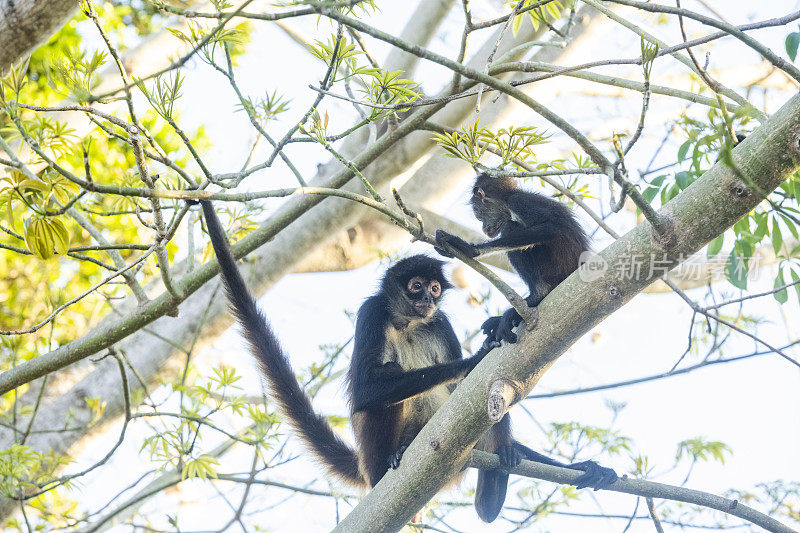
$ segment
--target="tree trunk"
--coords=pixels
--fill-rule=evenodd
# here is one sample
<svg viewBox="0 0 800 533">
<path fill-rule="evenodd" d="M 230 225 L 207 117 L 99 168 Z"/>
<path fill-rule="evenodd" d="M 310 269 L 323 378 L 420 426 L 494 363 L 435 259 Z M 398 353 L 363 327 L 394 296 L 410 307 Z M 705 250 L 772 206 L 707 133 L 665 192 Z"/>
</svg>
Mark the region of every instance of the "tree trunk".
<svg viewBox="0 0 800 533">
<path fill-rule="evenodd" d="M 48 39 L 69 20 L 77 9 L 77 1 L 70 0 L 0 0 L 0 76 L 4 75 L 11 65 L 22 58 Z"/>
</svg>

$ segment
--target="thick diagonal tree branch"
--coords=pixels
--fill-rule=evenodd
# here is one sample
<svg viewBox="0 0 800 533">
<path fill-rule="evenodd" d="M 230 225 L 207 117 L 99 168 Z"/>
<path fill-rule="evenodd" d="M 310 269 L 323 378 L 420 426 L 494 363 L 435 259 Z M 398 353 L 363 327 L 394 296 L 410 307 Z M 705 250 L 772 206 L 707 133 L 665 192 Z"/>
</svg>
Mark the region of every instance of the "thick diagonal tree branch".
<svg viewBox="0 0 800 533">
<path fill-rule="evenodd" d="M 550 293 L 540 305 L 540 321 L 533 331 L 523 332 L 518 344 L 504 346 L 491 352 L 462 383 L 418 435 L 406 452 L 399 469 L 390 471 L 334 531 L 397 531 L 463 467 L 475 442 L 492 424 L 487 408 L 493 383 L 501 382 L 514 389 L 514 401 L 518 401 L 530 392 L 547 369 L 579 338 L 655 280 L 655 273 L 642 273 L 640 277 L 620 275 L 620 269 L 634 257 L 648 257 L 652 254 L 674 266 L 680 258 L 697 251 L 759 204 L 765 196 L 800 167 L 800 95 L 796 95 L 733 150 L 734 169 L 718 163 L 682 193 L 659 210 L 660 219 L 669 221 L 674 235 L 666 249 L 647 221 L 642 223 L 600 253 L 608 268 L 593 281 L 582 281 L 578 271 Z"/>
<path fill-rule="evenodd" d="M 73 15 L 78 5 L 74 0 L 24 0 L 20 1 L 0 0 L 0 75 L 3 75 L 10 66 L 49 38 Z"/>
</svg>

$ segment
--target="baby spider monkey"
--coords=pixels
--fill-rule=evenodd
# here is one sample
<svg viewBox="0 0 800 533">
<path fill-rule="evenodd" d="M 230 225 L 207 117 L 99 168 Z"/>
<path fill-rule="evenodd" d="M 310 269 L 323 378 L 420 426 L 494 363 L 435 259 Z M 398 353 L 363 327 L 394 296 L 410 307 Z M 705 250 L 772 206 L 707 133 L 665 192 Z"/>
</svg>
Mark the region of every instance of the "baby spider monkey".
<svg viewBox="0 0 800 533">
<path fill-rule="evenodd" d="M 458 237 L 442 230 L 437 230 L 436 239 L 440 245 L 449 245 L 472 258 L 486 253 L 506 252 L 510 263 L 528 287 L 527 305 L 535 310 L 538 305 L 551 290 L 578 268 L 582 253 L 589 249 L 588 238 L 571 211 L 563 204 L 546 196 L 519 188 L 513 177 L 492 177 L 484 172 L 477 176 L 472 192 L 471 205 L 475 216 L 482 224 L 483 231 L 491 239 L 481 243 L 469 243 Z M 512 307 L 499 317 L 491 317 L 480 326 L 487 336 L 487 344 L 496 346 L 502 339 L 513 344 L 518 340 L 513 330 L 522 321 L 520 316 Z M 436 247 L 440 254 L 451 257 L 442 247 Z"/>
</svg>

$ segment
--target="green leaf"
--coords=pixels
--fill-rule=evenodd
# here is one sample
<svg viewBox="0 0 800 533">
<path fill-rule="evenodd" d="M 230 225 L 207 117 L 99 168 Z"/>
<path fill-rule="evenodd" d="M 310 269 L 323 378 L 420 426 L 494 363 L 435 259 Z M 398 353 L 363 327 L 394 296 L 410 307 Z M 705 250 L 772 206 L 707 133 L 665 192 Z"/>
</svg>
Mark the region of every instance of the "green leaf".
<svg viewBox="0 0 800 533">
<path fill-rule="evenodd" d="M 516 36 L 523 20 L 523 16 L 519 15 L 514 18 L 514 19 L 512 23 L 512 32 L 514 36 Z"/>
<path fill-rule="evenodd" d="M 786 303 L 788 299 L 788 292 L 786 288 L 781 290 L 773 293 L 775 300 L 782 304 Z M 784 270 L 780 269 L 774 283 L 774 288 L 782 286 L 786 284 L 784 280 L 783 271 Z"/>
<path fill-rule="evenodd" d="M 716 255 L 721 251 L 724 241 L 724 233 L 723 233 L 709 243 L 707 249 L 707 257 L 710 258 Z"/>
<path fill-rule="evenodd" d="M 662 189 L 661 198 L 662 204 L 666 203 L 673 198 L 680 192 L 680 187 L 676 184 L 674 184 L 670 187 Z"/>
<path fill-rule="evenodd" d="M 794 237 L 796 239 L 800 238 L 800 235 L 798 234 L 798 230 L 793 219 L 783 213 L 779 213 L 785 225 L 790 231 Z M 788 209 L 787 207 L 783 209 Z"/>
<path fill-rule="evenodd" d="M 800 32 L 794 32 L 787 35 L 785 43 L 785 46 L 788 57 L 794 62 L 796 58 L 798 50 L 798 46 L 800 46 Z"/>
<path fill-rule="evenodd" d="M 662 174 L 655 178 L 650 182 L 650 186 L 659 187 L 663 184 L 664 180 L 669 176 L 666 174 Z"/>
<path fill-rule="evenodd" d="M 12 229 L 15 228 L 15 223 L 14 214 L 12 208 L 12 199 L 13 191 L 7 194 L 5 202 L 7 223 Z"/>
<path fill-rule="evenodd" d="M 651 203 L 655 196 L 656 196 L 660 189 L 657 187 L 649 187 L 642 192 L 642 196 L 646 199 L 648 203 Z"/>
<path fill-rule="evenodd" d="M 49 228 L 50 228 L 53 240 L 53 247 L 57 253 L 63 255 L 67 253 L 69 246 L 69 233 L 65 225 L 60 219 L 54 218 L 48 220 L 50 221 Z"/>
<path fill-rule="evenodd" d="M 746 260 L 734 248 L 731 252 L 726 263 L 725 273 L 728 280 L 736 287 L 743 290 L 747 289 L 747 278 L 748 270 Z"/>
<path fill-rule="evenodd" d="M 749 262 L 749 258 L 753 256 L 755 249 L 753 241 L 748 238 L 740 238 L 735 244 L 736 249 L 742 258 L 744 258 L 745 262 Z"/>
<path fill-rule="evenodd" d="M 754 238 L 755 242 L 759 242 L 769 233 L 768 226 L 768 217 L 766 213 L 753 213 L 752 216 L 756 224 L 756 227 L 754 233 Z"/>
<path fill-rule="evenodd" d="M 32 254 L 41 259 L 49 259 L 56 254 L 65 254 L 69 246 L 69 233 L 63 222 L 57 218 L 51 217 L 35 217 L 26 221 L 25 226 L 25 240 L 26 246 Z"/>
<path fill-rule="evenodd" d="M 794 268 L 793 267 L 790 271 L 790 276 L 791 274 L 792 280 L 796 283 L 794 286 L 796 292 L 798 296 L 798 300 L 800 300 L 800 283 L 796 282 L 800 282 L 800 275 L 796 272 Z"/>
<path fill-rule="evenodd" d="M 750 223 L 749 225 L 750 220 L 749 216 L 745 216 L 745 217 L 736 222 L 733 226 L 733 229 L 737 236 L 741 236 L 743 234 L 748 234 L 750 231 Z"/>
<path fill-rule="evenodd" d="M 777 220 L 773 220 L 773 225 L 771 237 L 772 237 L 772 244 L 775 255 L 779 256 L 783 244 L 783 240 L 779 224 L 778 224 Z"/>
<path fill-rule="evenodd" d="M 688 187 L 692 180 L 692 177 L 690 173 L 685 171 L 682 171 L 675 174 L 675 179 L 678 186 L 682 190 Z"/>
<path fill-rule="evenodd" d="M 683 161 L 684 160 L 689 149 L 692 143 L 690 140 L 686 140 L 680 147 L 678 151 L 677 159 L 679 163 Z"/>
<path fill-rule="evenodd" d="M 692 439 L 688 439 L 679 443 L 676 455 L 676 462 L 685 456 L 689 458 L 693 461 L 706 461 L 712 458 L 724 464 L 725 460 L 725 453 L 731 453 L 731 448 L 725 444 L 719 441 L 706 441 L 701 437 L 697 437 Z"/>
</svg>

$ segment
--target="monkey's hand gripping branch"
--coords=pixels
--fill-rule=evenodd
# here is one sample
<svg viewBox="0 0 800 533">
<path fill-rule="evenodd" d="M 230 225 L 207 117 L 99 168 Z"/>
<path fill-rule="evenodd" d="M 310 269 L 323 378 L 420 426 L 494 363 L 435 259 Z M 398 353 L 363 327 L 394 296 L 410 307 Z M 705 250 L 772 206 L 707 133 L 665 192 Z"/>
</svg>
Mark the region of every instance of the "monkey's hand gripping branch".
<svg viewBox="0 0 800 533">
<path fill-rule="evenodd" d="M 524 300 L 525 305 L 521 306 L 517 305 L 509 298 L 512 308 L 506 311 L 503 315 L 490 318 L 483 323 L 481 329 L 488 336 L 481 349 L 487 353 L 493 348 L 498 346 L 502 340 L 512 343 L 517 342 L 517 336 L 513 331 L 523 320 L 529 330 L 534 328 L 538 322 L 538 302 L 529 297 Z M 446 257 L 454 257 L 459 253 L 473 260 L 480 255 L 480 250 L 474 245 L 457 236 L 442 230 L 437 230 L 435 248 L 438 253 Z"/>
<path fill-rule="evenodd" d="M 513 344 L 517 342 L 517 334 L 512 331 L 523 321 L 523 318 L 515 308 L 510 308 L 501 315 L 489 318 L 480 326 L 487 338 L 485 342 L 490 342 L 498 346 L 502 340 Z M 538 302 L 529 296 L 525 301 L 527 305 L 528 316 L 524 317 L 524 321 L 528 330 L 532 329 L 537 325 L 539 316 L 538 307 Z"/>
<path fill-rule="evenodd" d="M 484 277 L 497 288 L 506 298 L 512 306 L 512 310 L 529 324 L 536 325 L 535 309 L 533 312 L 526 301 L 487 267 L 476 259 L 479 253 L 475 246 L 454 235 L 448 233 L 442 230 L 437 230 L 435 240 L 426 238 L 418 238 L 433 245 L 436 251 L 446 257 L 458 259 Z"/>
</svg>

